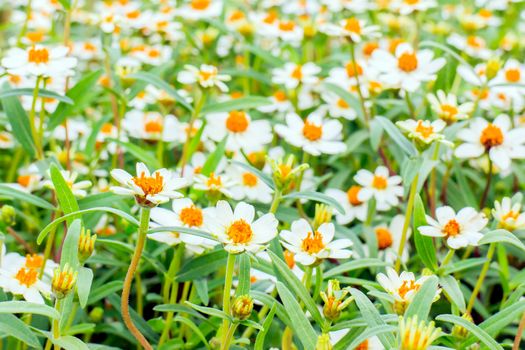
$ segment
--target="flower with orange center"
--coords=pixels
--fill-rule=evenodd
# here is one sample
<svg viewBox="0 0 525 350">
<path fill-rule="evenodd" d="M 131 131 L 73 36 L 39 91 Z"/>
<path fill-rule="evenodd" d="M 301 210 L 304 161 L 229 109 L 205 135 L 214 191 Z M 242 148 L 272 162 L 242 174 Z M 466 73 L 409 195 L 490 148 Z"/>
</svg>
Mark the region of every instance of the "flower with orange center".
<svg viewBox="0 0 525 350">
<path fill-rule="evenodd" d="M 306 139 L 312 142 L 314 142 L 320 139 L 321 139 L 323 133 L 323 129 L 321 125 L 317 125 L 313 123 L 312 123 L 307 120 L 304 124 L 302 131 L 303 134 Z"/>
<path fill-rule="evenodd" d="M 213 172 L 211 172 L 206 184 L 210 189 L 217 188 L 222 186 L 222 181 L 221 176 L 217 175 Z"/>
<path fill-rule="evenodd" d="M 192 9 L 199 11 L 206 10 L 210 5 L 212 1 L 210 0 L 192 0 L 190 5 Z"/>
<path fill-rule="evenodd" d="M 248 187 L 254 187 L 257 185 L 258 181 L 257 177 L 253 174 L 249 172 L 246 172 L 242 174 L 243 185 L 247 186 Z"/>
<path fill-rule="evenodd" d="M 21 285 L 28 287 L 32 286 L 37 282 L 39 270 L 23 267 L 18 270 L 18 271 L 15 276 L 15 280 L 16 278 L 20 284 Z"/>
<path fill-rule="evenodd" d="M 520 201 L 513 198 L 508 197 L 504 197 L 501 201 L 495 201 L 494 206 L 492 213 L 494 218 L 498 223 L 498 227 L 511 231 L 525 228 L 525 213 L 521 212 L 522 206 Z"/>
<path fill-rule="evenodd" d="M 407 73 L 409 73 L 415 71 L 418 67 L 418 60 L 416 54 L 413 52 L 403 52 L 398 58 L 398 68 L 403 71 Z"/>
<path fill-rule="evenodd" d="M 357 34 L 361 34 L 361 30 L 362 30 L 360 22 L 357 18 L 349 18 L 344 21 L 345 25 L 344 24 L 344 29 L 350 32 L 356 33 Z"/>
<path fill-rule="evenodd" d="M 243 218 L 232 223 L 227 230 L 227 234 L 231 240 L 235 244 L 244 244 L 248 243 L 252 240 L 253 234 L 251 227 Z"/>
<path fill-rule="evenodd" d="M 505 71 L 505 77 L 508 82 L 515 83 L 519 82 L 521 79 L 521 71 L 517 68 L 510 68 Z"/>
<path fill-rule="evenodd" d="M 349 62 L 345 65 L 346 72 L 348 77 L 350 78 L 354 78 L 363 74 L 363 70 L 362 66 L 359 63 Z"/>
<path fill-rule="evenodd" d="M 403 121 L 399 121 L 395 124 L 407 133 L 409 138 L 417 141 L 416 146 L 419 148 L 427 149 L 428 145 L 435 141 L 452 145 L 452 144 L 448 142 L 440 132 L 446 127 L 446 123 L 444 120 L 440 119 L 434 121 L 424 120 L 414 120 L 411 119 Z"/>
<path fill-rule="evenodd" d="M 160 173 L 156 173 L 154 177 L 152 176 L 146 176 L 146 172 L 142 172 L 139 177 L 133 177 L 132 180 L 137 186 L 141 188 L 144 196 L 153 195 L 160 193 L 163 189 L 163 177 Z"/>
<path fill-rule="evenodd" d="M 293 21 L 280 21 L 278 26 L 281 31 L 289 32 L 294 30 L 296 25 Z"/>
<path fill-rule="evenodd" d="M 419 120 L 415 129 L 415 131 L 422 135 L 422 137 L 426 139 L 427 138 L 434 134 L 434 127 L 433 129 L 432 125 L 424 125 L 422 120 Z"/>
<path fill-rule="evenodd" d="M 362 204 L 363 203 L 358 197 L 360 191 L 362 187 L 360 186 L 354 185 L 350 187 L 346 193 L 347 195 L 348 202 L 353 206 L 358 206 Z"/>
<path fill-rule="evenodd" d="M 185 225 L 191 227 L 198 227 L 202 226 L 203 222 L 203 213 L 201 209 L 196 207 L 197 206 L 193 205 L 192 206 L 184 208 L 180 211 L 179 216 L 181 222 Z"/>
<path fill-rule="evenodd" d="M 489 123 L 482 131 L 480 138 L 480 143 L 484 146 L 486 150 L 488 150 L 493 147 L 498 146 L 502 144 L 504 140 L 504 136 L 502 131 L 500 127 L 496 126 L 495 124 Z"/>
<path fill-rule="evenodd" d="M 383 250 L 392 246 L 393 242 L 393 238 L 392 234 L 387 227 L 379 227 L 375 229 L 376 239 L 377 237 L 378 249 Z"/>
<path fill-rule="evenodd" d="M 453 237 L 457 236 L 460 232 L 461 231 L 461 227 L 457 220 L 453 219 L 449 221 L 448 221 L 446 225 L 443 228 L 443 233 L 447 238 L 449 237 Z"/>
<path fill-rule="evenodd" d="M 387 179 L 383 176 L 379 175 L 375 175 L 373 178 L 372 183 L 372 187 L 379 190 L 383 190 L 387 188 L 388 184 L 388 183 Z"/>
<path fill-rule="evenodd" d="M 308 233 L 307 237 L 303 239 L 301 247 L 304 251 L 310 254 L 312 254 L 319 253 L 324 247 L 322 234 L 317 231 L 316 230 L 312 236 L 312 232 L 308 232 Z"/>
<path fill-rule="evenodd" d="M 249 121 L 245 112 L 241 111 L 231 111 L 228 116 L 226 120 L 226 128 L 230 131 L 234 133 L 241 133 L 247 130 L 249 125 Z"/>
<path fill-rule="evenodd" d="M 27 254 L 26 256 L 25 263 L 25 267 L 29 269 L 34 269 L 38 270 L 43 266 L 44 260 L 42 256 L 35 254 Z"/>
<path fill-rule="evenodd" d="M 297 65 L 292 71 L 290 75 L 293 78 L 297 80 L 301 80 L 303 78 L 302 67 L 301 65 Z"/>
<path fill-rule="evenodd" d="M 144 130 L 148 133 L 162 133 L 163 131 L 163 124 L 161 120 L 148 120 L 144 125 Z"/>
<path fill-rule="evenodd" d="M 37 64 L 48 63 L 49 61 L 49 51 L 45 48 L 38 48 L 32 47 L 28 52 L 28 62 Z"/>
</svg>

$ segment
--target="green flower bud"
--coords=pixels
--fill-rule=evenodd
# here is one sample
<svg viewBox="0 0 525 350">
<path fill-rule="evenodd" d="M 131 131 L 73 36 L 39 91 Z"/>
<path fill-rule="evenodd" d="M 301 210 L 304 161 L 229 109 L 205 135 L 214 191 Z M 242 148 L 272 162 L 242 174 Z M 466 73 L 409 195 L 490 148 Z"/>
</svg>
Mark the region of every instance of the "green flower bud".
<svg viewBox="0 0 525 350">
<path fill-rule="evenodd" d="M 235 298 L 231 308 L 232 315 L 236 318 L 240 320 L 245 320 L 249 318 L 253 309 L 253 299 L 248 295 L 243 295 Z"/>
<path fill-rule="evenodd" d="M 16 221 L 15 222 L 16 214 L 14 207 L 13 207 L 9 205 L 4 205 L 1 207 L 0 214 L 0 220 L 7 226 L 11 226 L 15 225 Z"/>
<path fill-rule="evenodd" d="M 333 348 L 332 343 L 331 345 L 330 339 L 328 334 L 323 334 L 318 337 L 316 345 L 315 350 L 332 350 Z"/>
</svg>

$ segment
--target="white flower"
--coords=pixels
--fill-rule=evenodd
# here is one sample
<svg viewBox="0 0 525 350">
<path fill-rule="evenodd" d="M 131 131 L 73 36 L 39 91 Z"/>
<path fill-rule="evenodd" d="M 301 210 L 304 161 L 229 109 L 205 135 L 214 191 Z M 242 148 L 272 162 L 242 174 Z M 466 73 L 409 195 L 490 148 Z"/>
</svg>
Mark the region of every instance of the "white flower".
<svg viewBox="0 0 525 350">
<path fill-rule="evenodd" d="M 481 59 L 486 60 L 490 58 L 493 54 L 491 50 L 487 48 L 485 40 L 481 37 L 472 35 L 465 37 L 461 35 L 456 33 L 452 33 L 447 40 L 449 44 L 455 47 L 462 52 L 463 52 L 470 56 Z"/>
<path fill-rule="evenodd" d="M 119 186 L 111 187 L 111 191 L 117 194 L 134 196 L 138 204 L 149 206 L 156 206 L 159 204 L 164 203 L 172 199 L 182 197 L 182 194 L 176 191 L 186 185 L 186 180 L 177 177 L 170 171 L 164 168 L 157 170 L 151 174 L 144 163 L 140 162 L 136 164 L 136 172 L 137 176 L 133 176 L 121 169 L 112 169 L 111 176 L 124 187 Z"/>
<path fill-rule="evenodd" d="M 389 172 L 387 168 L 383 166 L 378 166 L 374 173 L 364 169 L 359 170 L 353 179 L 363 187 L 359 192 L 358 199 L 363 202 L 368 200 L 373 197 L 377 200 L 377 208 L 380 210 L 387 210 L 392 206 L 396 206 L 400 203 L 398 198 L 403 195 L 403 187 L 399 186 L 402 180 L 400 176 L 389 176 Z"/>
<path fill-rule="evenodd" d="M 221 113 L 211 113 L 206 116 L 207 122 L 204 132 L 205 136 L 219 143 L 227 135 L 226 148 L 229 151 L 236 151 L 243 150 L 249 152 L 261 149 L 263 145 L 270 143 L 273 137 L 271 126 L 269 120 L 252 120 L 249 114 L 243 111 L 239 111 L 233 110 L 233 111 Z"/>
<path fill-rule="evenodd" d="M 151 210 L 151 228 L 159 227 L 177 226 L 205 230 L 207 226 L 205 220 L 205 212 L 214 209 L 210 208 L 202 209 L 194 205 L 191 199 L 188 198 L 174 199 L 172 205 L 172 210 L 156 207 Z M 218 242 L 203 237 L 179 232 L 157 232 L 148 234 L 148 238 L 173 246 L 183 242 L 188 250 L 196 254 L 201 254 L 206 250 L 214 247 Z"/>
<path fill-rule="evenodd" d="M 499 226 L 510 231 L 519 230 L 525 228 L 525 212 L 521 212 L 522 204 L 518 201 L 512 204 L 512 199 L 508 197 L 504 197 L 501 202 L 495 200 L 494 208 L 492 211 L 494 219 L 498 222 Z"/>
<path fill-rule="evenodd" d="M 179 72 L 177 79 L 180 83 L 186 84 L 190 84 L 199 83 L 199 85 L 205 88 L 208 88 L 216 86 L 223 92 L 228 92 L 228 86 L 223 82 L 228 81 L 232 78 L 228 75 L 219 74 L 218 69 L 214 66 L 202 64 L 200 68 L 190 65 L 185 65 L 183 71 Z"/>
<path fill-rule="evenodd" d="M 438 90 L 436 95 L 432 94 L 427 94 L 427 98 L 433 111 L 437 114 L 438 117 L 448 123 L 451 123 L 459 120 L 468 119 L 474 108 L 474 103 L 468 102 L 462 104 L 458 104 L 456 95 L 452 94 L 447 94 L 442 90 Z"/>
<path fill-rule="evenodd" d="M 255 210 L 253 206 L 243 202 L 238 203 L 233 212 L 228 202 L 222 200 L 217 203 L 215 211 L 207 220 L 209 230 L 220 242 L 224 244 L 224 249 L 232 254 L 241 253 L 245 251 L 254 253 L 262 250 L 267 243 L 277 235 L 277 231 L 278 221 L 272 213 L 265 214 L 254 221 L 255 214 Z"/>
<path fill-rule="evenodd" d="M 78 176 L 78 172 L 63 170 L 59 170 L 64 180 L 72 192 L 75 197 L 81 198 L 85 197 L 87 193 L 84 189 L 91 187 L 92 183 L 87 180 L 76 182 Z M 53 182 L 50 180 L 44 181 L 44 186 L 51 189 L 55 189 Z"/>
<path fill-rule="evenodd" d="M 28 75 L 49 77 L 60 76 L 70 76 L 74 74 L 73 68 L 77 65 L 77 59 L 73 57 L 67 57 L 68 48 L 63 46 L 51 48 L 39 45 L 35 45 L 26 49 L 14 48 L 10 49 L 0 63 L 7 69 L 10 74 L 26 76 Z"/>
<path fill-rule="evenodd" d="M 284 85 L 288 89 L 294 89 L 301 84 L 306 85 L 310 85 L 314 84 L 318 82 L 317 73 L 318 75 L 322 69 L 313 63 L 309 62 L 303 65 L 292 63 L 286 63 L 283 68 L 276 68 L 272 70 L 272 82 L 276 84 Z"/>
<path fill-rule="evenodd" d="M 289 113 L 286 117 L 286 125 L 279 124 L 275 126 L 275 131 L 287 142 L 294 146 L 302 148 L 306 152 L 312 155 L 317 156 L 323 154 L 336 154 L 344 152 L 347 146 L 341 141 L 342 137 L 342 124 L 336 120 L 332 120 L 324 121 L 322 117 L 318 114 L 312 113 L 304 122 L 296 113 Z"/>
<path fill-rule="evenodd" d="M 460 158 L 477 158 L 487 153 L 494 164 L 502 170 L 508 169 L 511 165 L 511 159 L 525 159 L 525 128 L 516 128 L 511 130 L 512 126 L 509 116 L 501 114 L 491 123 L 482 118 L 475 118 L 472 122 L 469 128 L 460 130 L 456 136 L 465 143 L 458 146 L 455 151 L 455 155 Z"/>
<path fill-rule="evenodd" d="M 435 141 L 436 141 L 453 145 L 449 142 L 444 139 L 444 135 L 439 133 L 445 128 L 446 124 L 443 120 L 439 119 L 434 121 L 424 120 L 419 120 L 407 119 L 409 120 L 399 121 L 395 124 L 407 133 L 410 139 L 414 139 L 423 143 L 427 145 Z"/>
<path fill-rule="evenodd" d="M 410 303 L 417 292 L 429 276 L 423 276 L 418 279 L 417 280 L 413 272 L 402 271 L 400 275 L 391 267 L 386 267 L 386 275 L 380 272 L 377 276 L 377 280 L 382 287 L 387 291 L 387 293 L 393 296 L 396 302 L 401 303 Z M 436 299 L 439 297 L 440 289 L 436 293 Z"/>
<path fill-rule="evenodd" d="M 235 185 L 235 181 L 226 174 L 218 174 L 211 172 L 208 176 L 201 174 L 195 174 L 194 179 L 195 182 L 194 187 L 195 189 L 209 192 L 213 194 L 221 193 L 227 197 L 232 197 L 233 195 L 231 191 L 231 187 Z"/>
<path fill-rule="evenodd" d="M 253 173 L 245 169 L 235 165 L 230 168 L 228 173 L 232 179 L 236 180 L 236 184 L 231 187 L 232 198 L 236 200 L 248 199 L 250 201 L 254 201 L 264 203 L 270 203 L 272 199 L 272 189 L 262 181 Z"/>
<path fill-rule="evenodd" d="M 462 209 L 456 214 L 454 210 L 448 206 L 436 208 L 436 220 L 427 215 L 427 226 L 423 226 L 417 227 L 422 235 L 434 237 L 444 237 L 449 247 L 453 249 L 458 249 L 470 246 L 477 246 L 479 241 L 483 236 L 481 230 L 487 225 L 488 220 L 483 213 L 478 213 L 473 207 L 466 207 Z"/>
<path fill-rule="evenodd" d="M 345 192 L 341 190 L 332 188 L 326 190 L 326 194 L 336 200 L 344 208 L 344 213 L 335 212 L 336 222 L 341 225 L 345 225 L 351 222 L 356 218 L 361 221 L 365 221 L 368 207 L 366 201 L 361 201 L 358 197 L 361 190 L 360 186 L 353 185 Z"/>
<path fill-rule="evenodd" d="M 293 112 L 293 106 L 291 102 L 288 98 L 285 92 L 281 90 L 276 90 L 270 98 L 272 103 L 267 105 L 256 108 L 260 111 L 264 113 L 270 113 L 279 112 L 283 113 L 288 112 Z"/>
<path fill-rule="evenodd" d="M 350 38 L 353 43 L 359 43 L 365 38 L 371 38 L 380 36 L 379 30 L 379 26 L 373 25 L 367 26 L 365 21 L 354 17 L 353 17 L 342 20 L 337 24 L 328 23 L 320 27 L 320 31 L 321 31 L 331 36 L 346 37 Z"/>
<path fill-rule="evenodd" d="M 392 218 L 389 224 L 382 224 L 374 228 L 374 233 L 375 231 L 380 257 L 381 255 L 386 262 L 392 263 L 396 261 L 398 256 L 398 253 L 401 241 L 403 228 L 405 219 L 405 215 L 397 215 Z M 404 262 L 408 261 L 409 255 L 409 245 L 405 244 L 403 252 L 402 251 L 401 261 Z M 409 228 L 406 235 L 407 242 L 411 234 L 411 229 Z"/>
<path fill-rule="evenodd" d="M 176 11 L 177 15 L 185 19 L 192 20 L 208 19 L 209 18 L 218 17 L 222 11 L 223 5 L 222 0 L 191 0 Z"/>
<path fill-rule="evenodd" d="M 146 140 L 161 141 L 167 142 L 180 141 L 184 135 L 180 131 L 180 124 L 175 116 L 170 114 L 163 116 L 158 112 L 150 111 L 131 110 L 126 115 L 122 123 L 123 128 L 128 132 L 130 137 Z"/>
<path fill-rule="evenodd" d="M 292 222 L 291 231 L 285 230 L 281 231 L 280 235 L 283 246 L 294 254 L 295 261 L 307 266 L 311 265 L 319 260 L 331 258 L 334 259 L 348 259 L 352 252 L 346 248 L 352 246 L 352 242 L 348 239 L 339 239 L 334 241 L 335 228 L 332 223 L 324 223 L 316 230 L 312 229 L 309 223 L 304 219 L 300 219 Z"/>
<path fill-rule="evenodd" d="M 416 11 L 425 11 L 429 9 L 437 6 L 437 2 L 434 0 L 419 0 L 415 1 L 399 0 L 394 0 L 390 6 L 393 9 L 397 11 L 402 15 L 408 15 Z"/>
<path fill-rule="evenodd" d="M 385 50 L 377 49 L 373 52 L 370 62 L 371 67 L 379 72 L 379 79 L 384 83 L 393 87 L 400 88 L 409 92 L 414 92 L 419 88 L 422 82 L 433 81 L 436 77 L 436 73 L 445 65 L 446 61 L 443 57 L 433 59 L 434 53 L 430 50 L 424 50 L 416 51 L 407 43 L 398 44 L 394 55 Z"/>
<path fill-rule="evenodd" d="M 15 143 L 14 138 L 12 134 L 6 131 L 1 131 L 0 134 L 0 149 L 10 149 L 14 147 Z"/>
</svg>

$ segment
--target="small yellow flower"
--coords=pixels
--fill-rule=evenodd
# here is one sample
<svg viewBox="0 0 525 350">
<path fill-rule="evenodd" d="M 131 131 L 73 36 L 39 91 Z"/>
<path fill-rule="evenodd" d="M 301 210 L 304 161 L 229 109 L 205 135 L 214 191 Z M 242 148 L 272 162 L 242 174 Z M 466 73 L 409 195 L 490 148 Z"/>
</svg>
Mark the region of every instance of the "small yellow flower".
<svg viewBox="0 0 525 350">
<path fill-rule="evenodd" d="M 61 299 L 67 296 L 68 293 L 72 291 L 74 287 L 77 280 L 78 272 L 75 271 L 66 263 L 63 268 L 59 267 L 54 270 L 54 274 L 52 280 L 52 290 L 58 299 Z"/>
</svg>

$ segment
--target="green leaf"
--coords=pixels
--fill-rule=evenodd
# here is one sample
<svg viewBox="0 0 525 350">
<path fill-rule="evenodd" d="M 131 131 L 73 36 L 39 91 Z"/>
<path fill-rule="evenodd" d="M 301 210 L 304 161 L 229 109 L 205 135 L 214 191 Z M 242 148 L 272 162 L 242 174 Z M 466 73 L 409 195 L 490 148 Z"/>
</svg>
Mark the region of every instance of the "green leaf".
<svg viewBox="0 0 525 350">
<path fill-rule="evenodd" d="M 362 259 L 349 261 L 333 268 L 327 271 L 323 275 L 324 279 L 332 278 L 347 272 L 363 268 L 389 266 L 390 264 L 379 259 L 369 258 L 364 258 Z"/>
<path fill-rule="evenodd" d="M 286 263 L 282 260 L 275 254 L 271 251 L 268 252 L 276 270 L 278 272 L 277 276 L 279 280 L 286 283 L 286 284 L 293 293 L 295 297 L 302 301 L 305 305 L 306 308 L 310 313 L 319 326 L 324 324 L 324 320 L 309 292 L 303 284 L 292 272 Z"/>
<path fill-rule="evenodd" d="M 202 304 L 207 305 L 209 304 L 209 292 L 207 279 L 203 279 L 195 280 L 194 283 L 197 291 L 197 295 L 198 295 L 202 302 Z"/>
<path fill-rule="evenodd" d="M 264 348 L 264 344 L 265 338 L 272 324 L 273 319 L 277 308 L 277 304 L 273 304 L 270 310 L 263 323 L 263 330 L 258 333 L 256 339 L 254 347 L 254 350 L 263 350 Z"/>
<path fill-rule="evenodd" d="M 36 154 L 36 148 L 31 131 L 30 121 L 18 98 L 13 96 L 9 97 L 1 98 L 3 109 L 11 126 L 13 135 L 32 159 Z"/>
<path fill-rule="evenodd" d="M 203 166 L 201 170 L 201 174 L 205 176 L 209 176 L 213 172 L 214 172 L 216 168 L 225 154 L 225 149 L 226 143 L 228 136 L 225 136 L 222 141 L 217 144 L 214 152 L 209 155 Z"/>
<path fill-rule="evenodd" d="M 22 301 L 5 301 L 0 303 L 0 314 L 28 313 L 42 315 L 54 319 L 59 319 L 60 315 L 56 309 L 46 305 Z"/>
<path fill-rule="evenodd" d="M 51 116 L 47 129 L 52 130 L 62 123 L 68 117 L 83 109 L 96 95 L 96 91 L 94 88 L 98 82 L 98 80 L 102 74 L 103 70 L 98 70 L 87 74 L 70 89 L 67 91 L 66 96 L 75 102 L 73 105 L 61 102 Z"/>
<path fill-rule="evenodd" d="M 59 224 L 64 221 L 73 218 L 77 216 L 81 216 L 85 214 L 96 212 L 105 212 L 113 214 L 119 216 L 127 221 L 131 224 L 137 227 L 139 226 L 139 223 L 136 218 L 135 218 L 129 214 L 117 209 L 108 207 L 94 207 L 96 208 L 91 208 L 77 211 L 64 215 L 56 219 L 52 222 L 47 225 L 40 233 L 37 238 L 37 244 L 41 244 L 51 230 Z"/>
<path fill-rule="evenodd" d="M 203 132 L 206 126 L 206 121 L 204 120 L 201 126 L 197 132 L 192 138 L 190 142 L 188 147 L 186 159 L 191 159 L 193 154 L 194 154 L 198 147 L 200 143 Z"/>
<path fill-rule="evenodd" d="M 344 209 L 339 202 L 338 202 L 333 198 L 323 193 L 312 191 L 302 191 L 300 192 L 294 192 L 287 195 L 282 198 L 285 199 L 304 199 L 311 200 L 326 204 L 331 206 L 335 208 L 339 213 L 344 214 L 345 210 Z"/>
<path fill-rule="evenodd" d="M 7 97 L 18 96 L 33 96 L 34 90 L 33 88 L 19 88 L 17 89 L 11 89 L 0 91 L 0 99 Z M 70 105 L 74 103 L 69 97 L 62 95 L 52 91 L 43 89 L 39 89 L 38 93 L 38 97 L 43 98 L 52 98 Z"/>
<path fill-rule="evenodd" d="M 436 319 L 440 321 L 452 323 L 460 326 L 464 328 L 469 331 L 472 335 L 478 339 L 490 349 L 493 350 L 503 350 L 503 347 L 496 342 L 489 334 L 479 327 L 472 323 L 456 315 L 447 314 L 437 316 Z"/>
<path fill-rule="evenodd" d="M 292 323 L 284 306 L 274 298 L 266 293 L 255 290 L 251 290 L 251 295 L 254 299 L 259 301 L 268 307 L 273 307 L 273 305 L 276 305 L 276 313 L 279 319 L 288 326 L 291 326 L 291 322 Z"/>
<path fill-rule="evenodd" d="M 251 283 L 250 278 L 250 268 L 251 270 L 250 259 L 248 254 L 241 254 L 239 258 L 239 269 L 238 286 L 236 292 L 236 296 L 249 295 Z"/>
<path fill-rule="evenodd" d="M 149 325 L 134 309 L 130 308 L 130 313 L 132 321 L 142 334 L 146 337 L 152 341 L 158 342 L 160 336 L 155 332 L 153 330 Z M 115 294 L 111 294 L 108 298 L 109 301 L 118 312 L 121 315 L 121 298 Z"/>
<path fill-rule="evenodd" d="M 45 200 L 41 198 L 26 192 L 17 189 L 13 187 L 9 186 L 5 184 L 0 184 L 0 195 L 3 195 L 11 199 L 16 199 L 23 203 L 28 203 L 44 209 L 57 210 L 52 204 Z"/>
<path fill-rule="evenodd" d="M 426 320 L 432 306 L 434 298 L 438 289 L 438 278 L 435 276 L 429 276 L 415 295 L 412 302 L 411 301 L 405 313 L 405 318 L 417 316 L 418 320 Z"/>
<path fill-rule="evenodd" d="M 208 239 L 215 241 L 217 241 L 217 239 L 207 232 L 202 230 L 191 228 L 179 226 L 159 226 L 148 230 L 148 233 L 165 232 L 174 232 L 187 234 L 196 236 Z"/>
<path fill-rule="evenodd" d="M 278 281 L 276 284 L 279 295 L 291 321 L 291 325 L 290 326 L 301 342 L 305 349 L 314 349 L 317 341 L 317 335 L 312 326 L 306 317 L 299 304 L 296 300 L 296 296 L 289 291 L 284 284 Z"/>
<path fill-rule="evenodd" d="M 176 100 L 180 104 L 189 111 L 193 112 L 193 107 L 181 96 L 178 93 L 172 86 L 157 76 L 151 73 L 145 72 L 138 72 L 133 74 L 128 75 L 129 78 L 144 81 L 158 88 L 163 90 Z"/>
<path fill-rule="evenodd" d="M 206 338 L 199 328 L 199 327 L 195 325 L 195 323 L 188 319 L 180 316 L 176 316 L 174 319 L 175 322 L 179 322 L 184 324 L 188 326 L 193 332 L 201 341 L 205 345 L 207 349 L 211 349 L 211 347 L 207 341 Z"/>
<path fill-rule="evenodd" d="M 66 236 L 65 237 L 62 249 L 61 257 L 60 262 L 61 266 L 67 264 L 77 271 L 79 265 L 78 254 L 78 246 L 80 235 L 82 228 L 81 222 L 79 219 L 75 219 L 69 227 L 68 227 Z"/>
<path fill-rule="evenodd" d="M 448 276 L 443 276 L 439 278 L 439 283 L 449 298 L 458 308 L 462 312 L 466 312 L 466 306 L 464 298 L 457 280 L 451 275 L 446 275 Z"/>
<path fill-rule="evenodd" d="M 273 190 L 275 190 L 275 185 L 272 178 L 267 174 L 256 168 L 246 163 L 240 162 L 235 160 L 231 160 L 231 163 L 243 168 L 248 171 L 252 173 L 265 183 L 267 186 Z"/>
<path fill-rule="evenodd" d="M 125 149 L 134 157 L 144 163 L 156 169 L 161 168 L 157 158 L 153 154 L 153 153 L 138 145 L 133 143 L 120 140 L 112 138 L 108 138 L 107 141 L 114 142 Z"/>
<path fill-rule="evenodd" d="M 180 282 L 193 280 L 197 278 L 202 278 L 216 271 L 220 268 L 225 266 L 227 255 L 226 251 L 222 249 L 218 249 L 208 253 L 204 254 L 197 257 L 193 259 L 187 261 L 181 268 L 179 272 L 176 277 L 176 280 Z"/>
<path fill-rule="evenodd" d="M 416 250 L 418 254 L 425 266 L 433 271 L 436 271 L 438 267 L 435 248 L 431 237 L 425 236 L 421 234 L 418 228 L 427 224 L 425 213 L 425 208 L 422 200 L 419 194 L 416 194 L 414 205 L 414 217 L 413 221 L 414 229 L 414 239 Z"/>
<path fill-rule="evenodd" d="M 386 324 L 372 302 L 367 298 L 367 296 L 357 289 L 353 288 L 349 288 L 350 292 L 354 297 L 357 305 L 363 317 L 367 323 L 368 327 L 385 326 Z M 388 349 L 395 348 L 395 340 L 393 334 L 380 334 L 378 336 L 382 344 Z"/>
<path fill-rule="evenodd" d="M 26 344 L 30 346 L 38 349 L 42 349 L 42 348 L 37 338 L 26 324 L 18 318 L 13 315 L 9 314 L 0 314 L 0 332 L 8 335 L 20 340 Z"/>
<path fill-rule="evenodd" d="M 65 335 L 67 336 L 62 336 L 56 339 L 51 338 L 52 343 L 66 350 L 89 350 L 89 347 L 81 340 L 75 337 L 70 335 Z"/>
<path fill-rule="evenodd" d="M 62 5 L 64 8 L 64 9 L 68 10 L 72 7 L 71 6 L 70 0 L 58 0 Z"/>
<path fill-rule="evenodd" d="M 525 252 L 525 245 L 514 235 L 510 232 L 506 230 L 502 229 L 496 229 L 485 234 L 479 242 L 480 245 L 488 244 L 493 243 L 506 243 L 515 246 Z"/>
<path fill-rule="evenodd" d="M 247 44 L 245 47 L 246 50 L 252 53 L 268 63 L 272 66 L 276 67 L 284 65 L 284 61 L 279 57 L 272 55 L 269 51 L 265 50 L 258 46 L 254 45 Z"/>
<path fill-rule="evenodd" d="M 235 110 L 245 110 L 273 104 L 269 98 L 260 96 L 248 96 L 229 100 L 224 102 L 214 103 L 209 104 L 203 107 L 201 113 L 204 114 L 228 112 Z"/>
<path fill-rule="evenodd" d="M 77 292 L 79 300 L 80 305 L 83 309 L 86 306 L 88 301 L 92 283 L 93 279 L 93 271 L 90 269 L 82 266 L 79 270 L 77 284 Z"/>
<path fill-rule="evenodd" d="M 87 305 L 91 305 L 116 292 L 122 290 L 123 286 L 123 281 L 117 281 L 111 281 L 93 289 L 88 298 Z"/>
<path fill-rule="evenodd" d="M 164 312 L 185 313 L 189 314 L 198 318 L 205 319 L 200 313 L 189 307 L 181 304 L 160 304 L 162 305 L 158 305 L 153 308 L 154 311 Z"/>
<path fill-rule="evenodd" d="M 396 144 L 409 156 L 416 156 L 418 153 L 416 149 L 412 144 L 389 119 L 384 117 L 378 116 L 375 118 Z"/>
<path fill-rule="evenodd" d="M 229 321 L 233 321 L 233 318 L 225 313 L 224 311 L 209 307 L 200 306 L 192 303 L 188 301 L 185 301 L 185 305 L 186 305 L 204 314 L 214 317 L 218 317 Z"/>
<path fill-rule="evenodd" d="M 450 274 L 461 271 L 473 268 L 481 265 L 485 263 L 486 259 L 487 258 L 472 258 L 467 260 L 459 261 L 452 263 L 445 267 L 444 274 Z"/>
<path fill-rule="evenodd" d="M 60 207 L 64 214 L 70 214 L 79 211 L 78 204 L 73 194 L 71 189 L 63 177 L 59 169 L 55 164 L 51 164 L 50 170 L 50 174 L 51 178 Z M 74 218 L 68 218 L 67 221 L 69 225 Z"/>
</svg>

